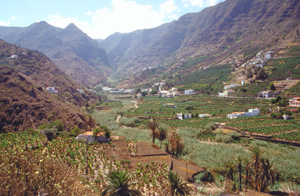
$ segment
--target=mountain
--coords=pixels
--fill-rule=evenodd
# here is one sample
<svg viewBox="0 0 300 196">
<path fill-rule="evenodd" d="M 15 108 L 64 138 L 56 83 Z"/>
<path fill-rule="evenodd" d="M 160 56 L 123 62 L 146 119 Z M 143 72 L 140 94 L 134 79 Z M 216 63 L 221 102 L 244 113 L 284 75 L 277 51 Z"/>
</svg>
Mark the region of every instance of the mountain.
<svg viewBox="0 0 300 196">
<path fill-rule="evenodd" d="M 101 82 L 105 82 L 107 77 L 114 71 L 110 64 L 110 62 L 104 49 L 99 46 L 98 42 L 89 37 L 77 27 L 73 24 L 68 25 L 67 27 L 63 29 L 52 26 L 47 23 L 42 21 L 23 28 L 11 27 L 0 27 L 0 38 L 10 43 L 16 44 L 22 47 L 40 51 L 48 56 L 60 69 L 80 83 L 86 86 L 91 85 L 96 85 Z"/>
<path fill-rule="evenodd" d="M 197 62 L 197 59 L 202 58 L 200 61 L 191 67 L 184 68 L 186 72 L 194 72 L 209 66 L 223 65 L 231 61 L 242 63 L 253 57 L 257 53 L 261 50 L 265 50 L 278 47 L 283 47 L 288 42 L 299 42 L 300 20 L 300 1 L 296 0 L 226 0 L 226 1 L 205 9 L 200 12 L 187 14 L 172 22 L 156 28 L 141 30 L 125 34 L 113 34 L 101 42 L 101 46 L 105 49 L 113 65 L 117 70 L 116 76 L 123 80 L 120 86 L 133 86 L 139 84 L 139 78 L 146 78 L 140 74 L 130 74 L 147 67 L 163 66 L 160 73 L 171 73 L 175 75 L 181 74 L 173 70 L 182 70 L 182 58 L 185 62 L 192 61 Z M 153 77 L 157 77 L 156 73 Z"/>
<path fill-rule="evenodd" d="M 9 131 L 19 131 L 23 130 L 27 127 L 34 127 L 36 128 L 42 124 L 57 120 L 61 120 L 67 130 L 73 129 L 76 124 L 82 128 L 86 126 L 85 122 L 86 120 L 84 114 L 79 108 L 95 98 L 86 89 L 86 94 L 81 94 L 76 90 L 83 87 L 57 68 L 55 64 L 51 62 L 48 57 L 41 53 L 19 47 L 0 40 L 0 116 L 0 132 Z M 49 93 L 45 88 L 48 87 L 54 87 L 57 93 Z"/>
</svg>

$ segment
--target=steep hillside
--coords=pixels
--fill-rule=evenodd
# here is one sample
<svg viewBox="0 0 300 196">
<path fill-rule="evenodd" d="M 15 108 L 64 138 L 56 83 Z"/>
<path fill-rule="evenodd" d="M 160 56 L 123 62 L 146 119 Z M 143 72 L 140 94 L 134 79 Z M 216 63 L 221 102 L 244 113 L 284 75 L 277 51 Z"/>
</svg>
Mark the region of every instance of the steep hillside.
<svg viewBox="0 0 300 196">
<path fill-rule="evenodd" d="M 268 0 L 228 0 L 212 7 L 207 8 L 198 13 L 187 14 L 183 16 L 177 21 L 163 25 L 157 28 L 136 31 L 128 34 L 114 34 L 100 43 L 106 50 L 111 61 L 117 69 L 119 75 L 127 76 L 137 70 L 141 70 L 146 67 L 165 66 L 162 72 L 166 73 L 172 70 L 179 69 L 182 64 L 181 59 L 185 59 L 185 61 L 194 61 L 199 58 L 207 58 L 194 66 L 187 71 L 193 72 L 205 67 L 212 65 L 223 65 L 231 61 L 238 63 L 242 63 L 251 58 L 262 49 L 289 47 L 293 46 L 293 42 L 299 42 L 300 22 L 300 2 L 296 0 L 276 0 L 272 1 Z M 120 86 L 128 86 L 135 83 L 135 78 L 130 76 L 126 82 L 122 82 Z"/>
<path fill-rule="evenodd" d="M 97 42 L 89 37 L 73 24 L 68 25 L 65 29 L 57 28 L 48 24 L 44 21 L 36 23 L 24 28 L 6 27 L 0 27 L 0 38 L 8 42 L 19 45 L 22 47 L 28 48 L 42 52 L 48 56 L 60 69 L 80 83 L 86 86 L 91 85 L 96 85 L 101 82 L 105 82 L 107 76 L 111 74 L 113 71 L 105 51 L 101 48 L 99 46 Z"/>
<path fill-rule="evenodd" d="M 76 88 L 84 88 L 75 82 L 68 76 L 60 70 L 43 54 L 19 47 L 0 40 L 0 108 L 0 133 L 6 130 L 11 131 L 18 131 L 23 130 L 27 127 L 33 127 L 37 128 L 41 124 L 50 122 L 59 119 L 64 123 L 68 131 L 76 125 L 85 128 L 85 119 L 84 114 L 80 111 L 80 107 L 88 102 L 97 99 L 86 90 L 86 94 L 80 94 Z M 45 88 L 48 87 L 54 87 L 57 93 L 49 93 Z"/>
</svg>

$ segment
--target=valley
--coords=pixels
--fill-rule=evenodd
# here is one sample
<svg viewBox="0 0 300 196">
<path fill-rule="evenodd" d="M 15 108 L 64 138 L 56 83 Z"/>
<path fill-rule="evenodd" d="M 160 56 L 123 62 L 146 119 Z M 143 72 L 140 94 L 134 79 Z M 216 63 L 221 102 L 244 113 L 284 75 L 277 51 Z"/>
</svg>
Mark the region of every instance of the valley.
<svg viewBox="0 0 300 196">
<path fill-rule="evenodd" d="M 295 196 L 300 194 L 300 1 L 295 0 L 226 0 L 201 11 L 183 15 L 177 20 L 150 29 L 142 29 L 127 33 L 115 33 L 104 39 L 93 39 L 72 23 L 63 28 L 56 27 L 45 21 L 36 22 L 26 27 L 0 26 L 0 195 L 112 195 L 122 189 L 135 195 L 155 196 L 166 195 L 191 195 L 284 195 Z"/>
</svg>

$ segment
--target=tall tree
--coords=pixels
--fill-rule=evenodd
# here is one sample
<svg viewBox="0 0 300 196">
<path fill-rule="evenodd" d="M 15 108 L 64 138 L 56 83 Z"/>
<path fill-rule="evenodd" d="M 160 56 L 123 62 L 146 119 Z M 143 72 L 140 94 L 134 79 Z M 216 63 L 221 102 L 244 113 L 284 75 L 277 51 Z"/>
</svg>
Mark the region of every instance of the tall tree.
<svg viewBox="0 0 300 196">
<path fill-rule="evenodd" d="M 238 165 L 239 179 L 239 189 L 241 192 L 241 185 L 242 175 L 241 177 L 242 169 L 242 160 L 243 160 L 241 156 L 238 156 L 237 162 L 238 160 Z"/>
<path fill-rule="evenodd" d="M 162 145 L 162 141 L 164 141 L 167 137 L 168 134 L 167 133 L 166 127 L 165 129 L 163 126 L 158 126 L 158 130 L 157 134 L 156 134 L 160 142 L 161 142 L 160 147 L 161 149 Z"/>
<path fill-rule="evenodd" d="M 142 195 L 140 191 L 132 189 L 130 189 L 131 186 L 138 183 L 130 183 L 131 178 L 130 177 L 128 173 L 123 171 L 124 170 L 116 170 L 118 171 L 113 171 L 108 174 L 106 180 L 107 178 L 107 186 L 105 190 L 103 191 L 102 196 L 107 196 L 105 195 L 112 196 L 140 196 Z"/>
<path fill-rule="evenodd" d="M 249 159 L 247 158 L 246 157 L 244 161 L 245 163 L 245 171 L 246 169 L 245 178 L 245 185 L 247 191 L 247 189 L 249 178 L 249 174 L 251 163 Z"/>
<path fill-rule="evenodd" d="M 273 164 L 269 159 L 265 158 L 261 158 L 260 161 L 260 170 L 258 174 L 258 179 L 257 190 L 262 192 L 266 191 L 269 185 L 274 183 L 279 180 L 279 174 L 275 169 Z"/>
<path fill-rule="evenodd" d="M 259 173 L 260 159 L 263 153 L 263 151 L 257 146 L 253 146 L 255 147 L 250 148 L 251 153 L 252 151 L 253 157 L 252 155 L 253 160 L 252 164 L 254 165 L 255 179 L 255 183 L 254 185 L 256 190 L 258 186 L 258 177 Z"/>
<path fill-rule="evenodd" d="M 184 145 L 181 138 L 176 131 L 173 131 L 169 137 L 169 142 L 171 146 L 171 154 L 175 155 L 177 157 L 183 150 L 185 146 Z"/>
<path fill-rule="evenodd" d="M 154 142 L 155 144 L 155 132 L 158 126 L 158 122 L 156 122 L 156 121 L 152 116 L 150 120 L 147 124 L 148 128 L 151 129 L 152 133 L 153 144 Z"/>
<path fill-rule="evenodd" d="M 190 195 L 191 188 L 189 187 L 188 186 L 186 182 L 182 181 L 183 180 L 179 177 L 178 173 L 174 173 L 171 171 L 169 171 L 168 176 L 168 184 L 169 186 L 167 190 L 166 189 L 166 194 L 172 196 L 178 196 L 185 195 L 183 196 Z"/>
</svg>

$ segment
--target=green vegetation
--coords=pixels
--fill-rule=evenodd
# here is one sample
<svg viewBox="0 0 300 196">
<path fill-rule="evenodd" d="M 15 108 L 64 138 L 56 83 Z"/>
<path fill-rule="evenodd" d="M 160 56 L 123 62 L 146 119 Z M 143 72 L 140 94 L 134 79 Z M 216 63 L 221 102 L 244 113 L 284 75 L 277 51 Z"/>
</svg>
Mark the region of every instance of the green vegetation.
<svg viewBox="0 0 300 196">
<path fill-rule="evenodd" d="M 226 64 L 224 65 L 211 67 L 201 70 L 199 70 L 185 76 L 181 76 L 181 81 L 174 83 L 177 85 L 184 85 L 184 89 L 188 89 L 191 88 L 197 91 L 203 92 L 208 91 L 215 93 L 222 91 L 224 85 L 221 83 L 229 80 L 229 77 L 231 73 L 231 66 L 230 64 Z"/>
</svg>

